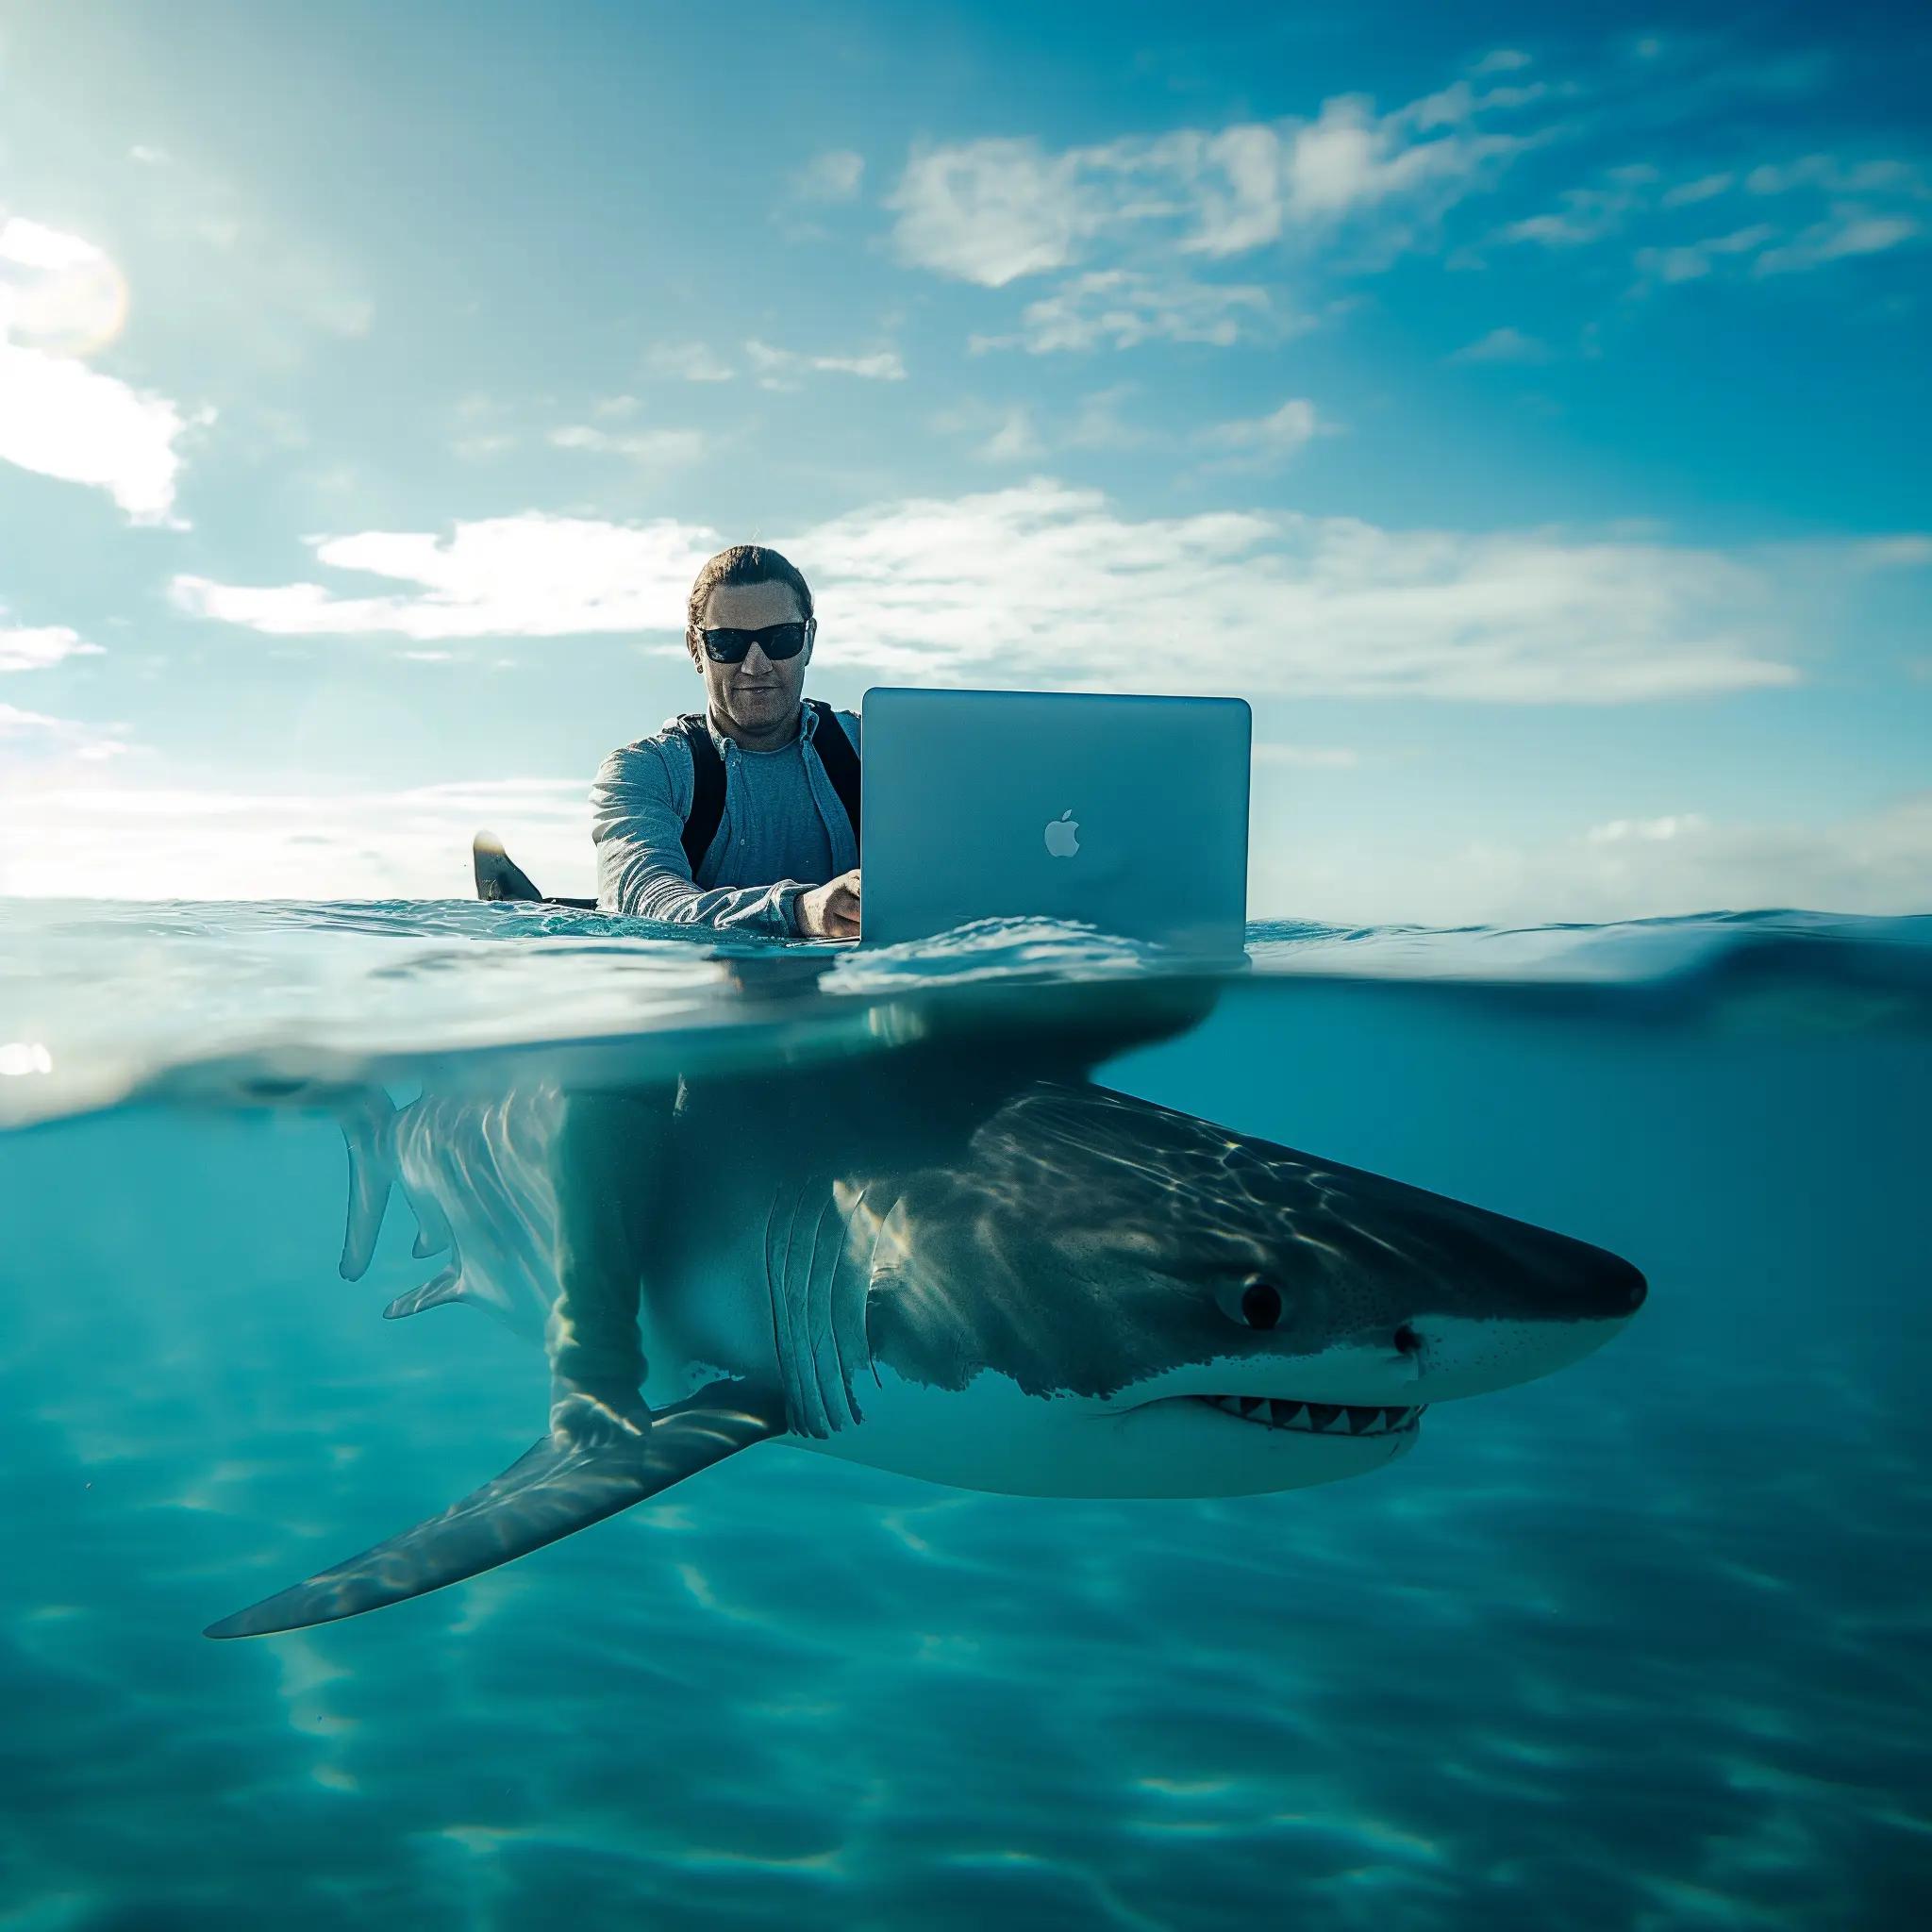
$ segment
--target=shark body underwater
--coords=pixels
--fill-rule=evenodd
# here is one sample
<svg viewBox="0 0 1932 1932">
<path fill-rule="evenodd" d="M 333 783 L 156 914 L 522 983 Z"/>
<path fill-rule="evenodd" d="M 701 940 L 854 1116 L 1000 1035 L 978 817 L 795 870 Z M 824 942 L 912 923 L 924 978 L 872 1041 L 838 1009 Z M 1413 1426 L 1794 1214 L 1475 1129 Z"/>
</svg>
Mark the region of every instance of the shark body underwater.
<svg viewBox="0 0 1932 1932">
<path fill-rule="evenodd" d="M 418 1255 L 450 1251 L 443 1270 L 388 1313 L 469 1302 L 553 1342 L 569 1146 L 588 1118 L 634 1127 L 601 1164 L 646 1201 L 639 1322 L 649 1426 L 545 1435 L 513 1466 L 441 1514 L 208 1628 L 218 1638 L 273 1634 L 355 1615 L 458 1582 L 623 1510 L 751 1446 L 771 1441 L 984 1492 L 1074 1497 L 1204 1497 L 1287 1491 L 1371 1473 L 1412 1450 L 1425 1407 L 1534 1380 L 1585 1357 L 1624 1326 L 1647 1292 L 1639 1270 L 1604 1249 L 1091 1084 L 1088 1055 L 964 1051 L 940 1041 L 827 1067 L 787 1067 L 591 1097 L 540 1082 L 494 1102 L 427 1097 L 398 1113 L 377 1093 L 348 1123 L 352 1185 L 343 1275 L 367 1267 L 393 1181 L 418 1215 Z"/>
</svg>

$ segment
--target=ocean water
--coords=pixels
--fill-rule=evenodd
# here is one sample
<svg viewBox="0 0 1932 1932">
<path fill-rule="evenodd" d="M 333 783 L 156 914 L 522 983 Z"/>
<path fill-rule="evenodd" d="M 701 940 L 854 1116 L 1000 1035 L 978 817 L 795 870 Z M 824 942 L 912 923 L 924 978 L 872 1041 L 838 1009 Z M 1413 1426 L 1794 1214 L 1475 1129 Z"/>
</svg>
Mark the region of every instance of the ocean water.
<svg viewBox="0 0 1932 1932">
<path fill-rule="evenodd" d="M 7 1932 L 216 1932 L 216 1928 L 784 1926 L 1841 1927 L 1923 1925 L 1932 1898 L 1932 923 L 1780 914 L 1517 933 L 1256 927 L 1245 969 L 1201 983 L 1095 934 L 995 927 L 887 955 L 703 943 L 638 924 L 518 907 L 56 905 L 0 913 L 0 1926 Z M 341 1120 L 362 1103 L 490 1119 L 547 1084 L 655 1084 L 805 1067 L 873 1083 L 907 1078 L 909 1042 L 942 1041 L 960 1071 L 1059 1052 L 1084 1039 L 1105 1086 L 1601 1244 L 1644 1270 L 1650 1302 L 1608 1347 L 1541 1381 L 1430 1409 L 1414 1452 L 1369 1477 L 1278 1494 L 1108 1502 L 983 1495 L 764 1443 L 612 1520 L 461 1585 L 341 1623 L 241 1642 L 208 1642 L 207 1624 L 441 1508 L 520 1456 L 545 1424 L 543 1355 L 489 1313 L 456 1306 L 384 1322 L 384 1305 L 436 1274 L 397 1199 L 359 1280 L 339 1274 L 349 1182 Z M 541 1273 L 541 1242 L 464 1264 Z M 753 1135 L 720 1160 L 768 1160 Z"/>
</svg>

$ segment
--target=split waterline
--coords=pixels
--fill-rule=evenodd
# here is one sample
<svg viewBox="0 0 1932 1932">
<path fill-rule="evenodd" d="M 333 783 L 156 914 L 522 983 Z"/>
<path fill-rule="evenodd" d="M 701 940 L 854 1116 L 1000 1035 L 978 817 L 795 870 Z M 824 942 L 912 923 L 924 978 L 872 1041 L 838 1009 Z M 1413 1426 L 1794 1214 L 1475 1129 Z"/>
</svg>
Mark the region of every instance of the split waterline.
<svg viewBox="0 0 1932 1932">
<path fill-rule="evenodd" d="M 1239 971 L 1184 974 L 1092 933 L 996 927 L 890 956 L 750 944 L 728 953 L 629 923 L 506 908 L 35 905 L 0 918 L 0 1926 L 629 1926 L 647 1921 L 838 1926 L 1322 1922 L 1340 1926 L 1907 1924 L 1932 1878 L 1932 1769 L 1924 1663 L 1932 1620 L 1926 1091 L 1932 1091 L 1932 923 L 1784 914 L 1509 934 L 1258 927 Z M 381 1312 L 438 1272 L 395 1204 L 359 1280 L 342 1280 L 348 1096 L 487 1109 L 541 1081 L 649 1089 L 791 1068 L 891 1083 L 915 1046 L 959 1068 L 1096 1052 L 1104 1087 L 1596 1244 L 1641 1268 L 1651 1293 L 1626 1333 L 1545 1379 L 1426 1408 L 1408 1454 L 1366 1476 L 1275 1494 L 1156 1502 L 989 1496 L 767 1443 L 624 1515 L 451 1590 L 294 1635 L 214 1645 L 205 1624 L 439 1509 L 520 1456 L 545 1423 L 543 1356 L 484 1308 Z"/>
</svg>

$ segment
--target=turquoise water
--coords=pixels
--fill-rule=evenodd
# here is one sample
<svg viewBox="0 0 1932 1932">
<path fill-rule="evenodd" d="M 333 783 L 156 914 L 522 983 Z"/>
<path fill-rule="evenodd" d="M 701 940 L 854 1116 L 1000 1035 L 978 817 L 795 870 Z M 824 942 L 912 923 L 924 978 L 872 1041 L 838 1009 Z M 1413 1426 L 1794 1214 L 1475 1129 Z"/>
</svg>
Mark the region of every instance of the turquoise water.
<svg viewBox="0 0 1932 1932">
<path fill-rule="evenodd" d="M 953 1039 L 963 1069 L 1158 989 L 1152 961 L 1094 937 L 1008 928 L 874 958 L 743 945 L 730 958 L 639 925 L 509 908 L 9 906 L 0 921 L 0 1927 L 121 1932 L 253 1926 L 1027 1925 L 1434 1927 L 1889 1926 L 1920 1923 L 1932 1888 L 1932 1434 L 1922 1383 L 1932 1349 L 1927 1092 L 1932 1091 L 1932 923 L 1778 915 L 1512 934 L 1263 927 L 1193 1029 L 1107 1058 L 1105 1085 L 1601 1244 L 1643 1268 L 1651 1300 L 1612 1344 L 1541 1382 L 1431 1408 L 1414 1453 L 1364 1479 L 1236 1500 L 1105 1502 L 990 1497 L 765 1445 L 535 1556 L 398 1607 L 283 1637 L 218 1645 L 203 1625 L 444 1506 L 520 1455 L 544 1423 L 543 1357 L 506 1326 L 461 1307 L 384 1323 L 382 1307 L 435 1272 L 393 1203 L 366 1275 L 339 1278 L 346 1187 L 340 1096 L 359 1089 L 484 1109 L 546 1080 L 651 1080 L 808 1062 L 891 1082 L 909 1038 Z"/>
</svg>

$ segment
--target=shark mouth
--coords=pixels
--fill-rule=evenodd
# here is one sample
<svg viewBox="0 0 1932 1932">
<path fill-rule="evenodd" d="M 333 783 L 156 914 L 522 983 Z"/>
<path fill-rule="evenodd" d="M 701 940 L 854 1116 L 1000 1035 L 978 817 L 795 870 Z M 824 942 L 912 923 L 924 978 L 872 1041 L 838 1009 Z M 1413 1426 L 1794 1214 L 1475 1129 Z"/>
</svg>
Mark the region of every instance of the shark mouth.
<svg viewBox="0 0 1932 1932">
<path fill-rule="evenodd" d="M 1331 1436 L 1373 1436 L 1413 1432 L 1426 1407 L 1370 1407 L 1295 1402 L 1259 1397 L 1201 1396 L 1192 1398 L 1240 1419 L 1272 1428 Z"/>
</svg>

